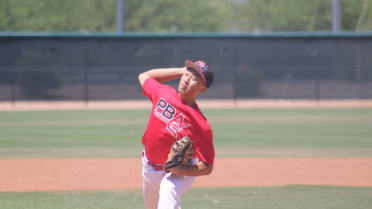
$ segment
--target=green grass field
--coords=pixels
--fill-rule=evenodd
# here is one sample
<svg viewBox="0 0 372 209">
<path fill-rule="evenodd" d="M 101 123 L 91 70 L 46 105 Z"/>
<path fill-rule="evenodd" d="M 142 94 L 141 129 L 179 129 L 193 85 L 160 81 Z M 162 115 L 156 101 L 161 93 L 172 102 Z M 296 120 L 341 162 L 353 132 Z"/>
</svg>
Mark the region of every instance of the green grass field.
<svg viewBox="0 0 372 209">
<path fill-rule="evenodd" d="M 217 157 L 357 157 L 372 156 L 372 109 L 234 109 L 230 110 L 205 110 L 205 114 L 208 118 L 214 132 L 214 140 Z M 77 111 L 18 111 L 10 112 L 0 111 L 0 158 L 27 157 L 138 157 L 142 149 L 141 137 L 145 129 L 149 112 L 144 110 L 89 110 Z"/>
<path fill-rule="evenodd" d="M 205 110 L 205 114 L 208 118 L 214 131 L 214 139 L 217 157 L 372 157 L 372 108 L 358 108 L 356 109 L 249 109 Z M 41 157 L 66 158 L 86 157 L 90 158 L 131 157 L 139 157 L 142 149 L 140 137 L 145 129 L 149 111 L 141 110 L 77 110 L 73 111 L 0 111 L 0 159 L 17 158 L 37 158 Z M 210 208 L 261 209 L 363 209 L 372 208 L 372 187 L 344 187 L 292 185 L 275 187 L 213 188 L 193 188 L 183 198 L 182 209 Z M 74 209 L 95 209 L 144 208 L 141 190 L 131 190 L 129 191 L 77 191 L 55 192 L 33 192 L 29 193 L 9 192 L 0 193 L 0 209 Z"/>
<path fill-rule="evenodd" d="M 350 187 L 305 186 L 299 185 L 291 185 L 293 186 L 270 187 L 254 187 L 232 188 L 193 188 L 186 194 L 182 200 L 182 209 L 369 209 L 372 205 L 372 188 Z M 144 209 L 143 198 L 140 190 L 130 190 L 128 191 L 77 191 L 55 192 L 12 193 L 0 193 L 0 197 L 1 209 L 86 209 Z"/>
</svg>

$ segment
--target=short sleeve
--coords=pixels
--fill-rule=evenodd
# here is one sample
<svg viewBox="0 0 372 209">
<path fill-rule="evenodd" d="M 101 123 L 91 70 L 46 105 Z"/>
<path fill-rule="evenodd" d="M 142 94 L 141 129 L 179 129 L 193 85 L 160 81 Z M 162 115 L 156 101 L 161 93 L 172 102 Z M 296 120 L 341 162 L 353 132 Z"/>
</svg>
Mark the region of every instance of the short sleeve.
<svg viewBox="0 0 372 209">
<path fill-rule="evenodd" d="M 142 87 L 143 91 L 143 95 L 147 97 L 152 101 L 154 101 L 157 97 L 157 93 L 159 89 L 161 86 L 161 84 L 157 81 L 151 78 L 147 78 L 144 83 Z"/>
<path fill-rule="evenodd" d="M 201 161 L 206 162 L 209 164 L 213 164 L 214 162 L 215 152 L 212 140 L 211 139 L 209 140 L 204 140 L 204 142 L 200 143 L 198 148 L 195 151 L 198 157 Z"/>
</svg>

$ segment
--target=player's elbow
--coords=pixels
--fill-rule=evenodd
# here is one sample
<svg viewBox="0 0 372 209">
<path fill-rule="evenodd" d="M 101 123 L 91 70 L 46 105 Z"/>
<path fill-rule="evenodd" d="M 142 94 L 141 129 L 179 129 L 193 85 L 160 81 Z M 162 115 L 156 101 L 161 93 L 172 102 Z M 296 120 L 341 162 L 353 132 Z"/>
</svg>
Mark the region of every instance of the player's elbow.
<svg viewBox="0 0 372 209">
<path fill-rule="evenodd" d="M 210 175 L 213 171 L 213 164 L 211 164 L 207 166 L 205 170 L 205 175 Z"/>
<path fill-rule="evenodd" d="M 138 76 L 138 80 L 140 83 L 142 79 L 143 81 L 143 77 L 146 75 L 144 73 L 140 73 Z"/>
<path fill-rule="evenodd" d="M 148 77 L 149 76 L 145 73 L 140 73 L 138 76 L 138 80 L 141 86 L 143 86 L 143 85 L 145 81 Z"/>
</svg>

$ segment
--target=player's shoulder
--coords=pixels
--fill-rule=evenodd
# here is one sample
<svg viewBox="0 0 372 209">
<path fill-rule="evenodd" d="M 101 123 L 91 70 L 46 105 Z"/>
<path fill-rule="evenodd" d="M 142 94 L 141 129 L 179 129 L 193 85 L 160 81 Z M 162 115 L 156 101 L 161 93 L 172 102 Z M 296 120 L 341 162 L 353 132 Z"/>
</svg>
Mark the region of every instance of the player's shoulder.
<svg viewBox="0 0 372 209">
<path fill-rule="evenodd" d="M 194 109 L 196 114 L 200 116 L 198 117 L 200 117 L 205 121 L 207 122 L 208 121 L 206 117 L 202 111 L 199 107 L 199 106 L 197 103 L 196 106 L 192 109 Z"/>
<path fill-rule="evenodd" d="M 155 91 L 162 91 L 166 89 L 167 89 L 167 85 L 163 84 L 156 80 L 150 77 L 148 77 L 147 79 L 146 77 L 146 81 L 145 79 L 142 86 L 143 89 L 147 89 L 154 92 Z"/>
<path fill-rule="evenodd" d="M 159 82 L 151 78 L 150 79 L 149 84 L 144 83 L 146 84 L 144 85 L 148 85 L 147 88 L 151 88 L 152 91 L 157 92 L 157 95 L 158 93 L 160 97 L 169 98 L 167 99 L 172 99 L 173 101 L 178 99 L 178 93 L 176 89 L 169 85 L 162 83 Z"/>
<path fill-rule="evenodd" d="M 147 76 L 146 78 L 145 76 L 142 80 L 143 83 L 142 86 L 146 85 L 159 84 L 161 84 L 159 82 L 152 78 Z"/>
</svg>

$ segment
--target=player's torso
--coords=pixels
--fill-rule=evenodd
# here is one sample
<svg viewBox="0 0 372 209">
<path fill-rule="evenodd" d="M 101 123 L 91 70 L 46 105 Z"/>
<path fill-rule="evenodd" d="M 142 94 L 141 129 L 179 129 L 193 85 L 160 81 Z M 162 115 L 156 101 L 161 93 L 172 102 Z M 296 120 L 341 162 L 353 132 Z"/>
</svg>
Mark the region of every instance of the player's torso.
<svg viewBox="0 0 372 209">
<path fill-rule="evenodd" d="M 200 140 L 207 140 L 212 135 L 209 123 L 197 107 L 193 108 L 190 106 L 183 103 L 179 96 L 173 93 L 173 94 L 164 95 L 157 100 L 159 101 L 154 101 L 153 108 L 143 142 L 146 149 L 146 153 L 150 154 L 149 158 L 160 163 L 166 159 L 171 145 L 177 140 L 186 135 L 192 139 L 193 142 L 197 147 Z"/>
</svg>

